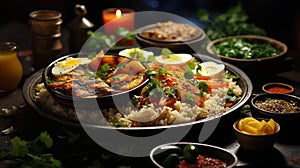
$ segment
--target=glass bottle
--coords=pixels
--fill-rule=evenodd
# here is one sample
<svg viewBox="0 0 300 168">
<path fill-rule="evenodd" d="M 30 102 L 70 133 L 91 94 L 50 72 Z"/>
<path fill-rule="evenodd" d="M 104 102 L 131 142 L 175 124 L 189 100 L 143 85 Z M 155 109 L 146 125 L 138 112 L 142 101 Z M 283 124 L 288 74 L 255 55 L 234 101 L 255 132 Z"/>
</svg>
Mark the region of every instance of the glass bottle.
<svg viewBox="0 0 300 168">
<path fill-rule="evenodd" d="M 23 72 L 23 68 L 21 63 L 17 55 L 17 44 L 14 42 L 0 42 L 0 93 L 7 93 L 14 90 L 18 87 L 18 85 L 22 78 Z"/>
</svg>

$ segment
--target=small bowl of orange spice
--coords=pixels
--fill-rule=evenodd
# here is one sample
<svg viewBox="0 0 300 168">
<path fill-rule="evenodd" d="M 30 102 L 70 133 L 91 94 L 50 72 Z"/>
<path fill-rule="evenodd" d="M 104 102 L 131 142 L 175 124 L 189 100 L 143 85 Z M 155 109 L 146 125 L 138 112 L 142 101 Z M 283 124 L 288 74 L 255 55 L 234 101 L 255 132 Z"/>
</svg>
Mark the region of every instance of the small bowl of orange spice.
<svg viewBox="0 0 300 168">
<path fill-rule="evenodd" d="M 270 119 L 264 118 L 245 117 L 240 119 L 235 122 L 234 122 L 233 126 L 236 136 L 237 140 L 240 145 L 241 148 L 248 151 L 263 151 L 271 149 L 275 143 L 278 137 L 278 134 L 280 130 L 280 126 L 279 125 L 276 121 L 271 118 Z"/>
<path fill-rule="evenodd" d="M 276 82 L 272 83 L 269 83 L 265 84 L 262 86 L 262 90 L 267 93 L 285 94 L 288 94 L 294 92 L 294 87 L 288 84 Z"/>
</svg>

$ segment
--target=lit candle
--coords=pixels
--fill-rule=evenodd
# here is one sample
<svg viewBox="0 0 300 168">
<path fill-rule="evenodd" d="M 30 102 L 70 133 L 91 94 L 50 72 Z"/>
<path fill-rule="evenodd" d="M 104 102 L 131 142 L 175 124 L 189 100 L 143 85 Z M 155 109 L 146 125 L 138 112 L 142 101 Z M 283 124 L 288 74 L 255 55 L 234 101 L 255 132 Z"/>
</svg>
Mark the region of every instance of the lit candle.
<svg viewBox="0 0 300 168">
<path fill-rule="evenodd" d="M 134 10 L 126 8 L 118 8 L 120 9 L 114 8 L 110 8 L 103 10 L 102 15 L 103 13 L 103 19 L 104 27 L 106 34 L 110 35 L 115 33 L 115 30 L 119 27 L 123 27 L 127 29 L 132 30 L 134 26 Z"/>
</svg>

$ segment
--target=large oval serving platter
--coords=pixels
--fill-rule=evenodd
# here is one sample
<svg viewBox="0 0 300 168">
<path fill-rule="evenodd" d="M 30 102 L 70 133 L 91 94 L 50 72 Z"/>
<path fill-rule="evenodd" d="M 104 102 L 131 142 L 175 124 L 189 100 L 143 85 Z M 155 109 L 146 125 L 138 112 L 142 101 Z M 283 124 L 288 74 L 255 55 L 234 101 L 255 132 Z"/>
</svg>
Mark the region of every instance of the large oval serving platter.
<svg viewBox="0 0 300 168">
<path fill-rule="evenodd" d="M 251 81 L 247 75 L 243 71 L 236 67 L 228 63 L 222 62 L 225 66 L 226 70 L 240 77 L 239 81 L 237 83 L 241 88 L 243 92 L 239 101 L 228 110 L 221 115 L 210 117 L 195 121 L 186 123 L 177 124 L 161 126 L 136 127 L 114 127 L 106 125 L 91 124 L 87 124 L 84 126 L 97 129 L 111 129 L 120 131 L 130 135 L 139 136 L 147 136 L 158 133 L 166 129 L 171 128 L 177 128 L 189 126 L 197 126 L 197 130 L 201 130 L 203 123 L 217 119 L 221 119 L 225 117 L 230 118 L 231 115 L 235 116 L 240 113 L 239 111 L 247 102 L 250 98 L 252 94 L 253 87 Z M 38 114 L 51 120 L 67 126 L 81 127 L 81 125 L 78 121 L 68 119 L 64 117 L 58 115 L 53 112 L 38 105 L 35 100 L 35 89 L 37 85 L 42 82 L 42 77 L 43 69 L 36 72 L 27 79 L 24 84 L 22 92 L 24 97 L 25 101 L 36 110 Z M 211 57 L 203 55 L 199 56 L 196 55 L 195 57 L 199 57 L 199 59 L 206 60 L 211 60 Z M 212 60 L 217 62 L 219 60 Z M 228 124 L 231 125 L 231 123 Z"/>
</svg>

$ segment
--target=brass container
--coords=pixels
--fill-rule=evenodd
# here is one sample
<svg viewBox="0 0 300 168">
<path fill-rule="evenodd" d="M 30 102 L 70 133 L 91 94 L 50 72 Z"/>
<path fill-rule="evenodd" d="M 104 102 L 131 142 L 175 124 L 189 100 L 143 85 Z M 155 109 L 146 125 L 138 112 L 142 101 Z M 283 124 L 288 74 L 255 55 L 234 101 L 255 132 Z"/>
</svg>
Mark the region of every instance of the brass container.
<svg viewBox="0 0 300 168">
<path fill-rule="evenodd" d="M 94 28 L 94 24 L 91 22 L 85 17 L 87 13 L 87 11 L 84 5 L 77 4 L 74 8 L 74 14 L 77 16 L 68 24 L 68 28 L 70 32 L 69 44 L 70 44 L 69 48 L 71 53 L 79 52 L 86 41 L 89 37 L 90 36 L 86 33 Z"/>
<path fill-rule="evenodd" d="M 30 18 L 28 22 L 31 27 L 32 33 L 32 44 L 33 62 L 33 66 L 36 70 L 45 67 L 50 63 L 56 59 L 60 57 L 60 53 L 63 47 L 61 41 L 61 36 L 62 36 L 61 32 L 62 16 L 60 12 L 52 10 L 39 10 L 31 12 L 29 16 Z"/>
<path fill-rule="evenodd" d="M 62 22 L 61 16 L 62 16 L 60 12 L 51 10 L 37 10 L 39 11 L 35 11 L 31 12 L 29 16 L 30 16 L 29 24 L 31 25 L 32 30 L 35 35 L 44 36 L 46 36 L 56 34 L 61 32 L 61 25 L 63 21 Z"/>
</svg>

